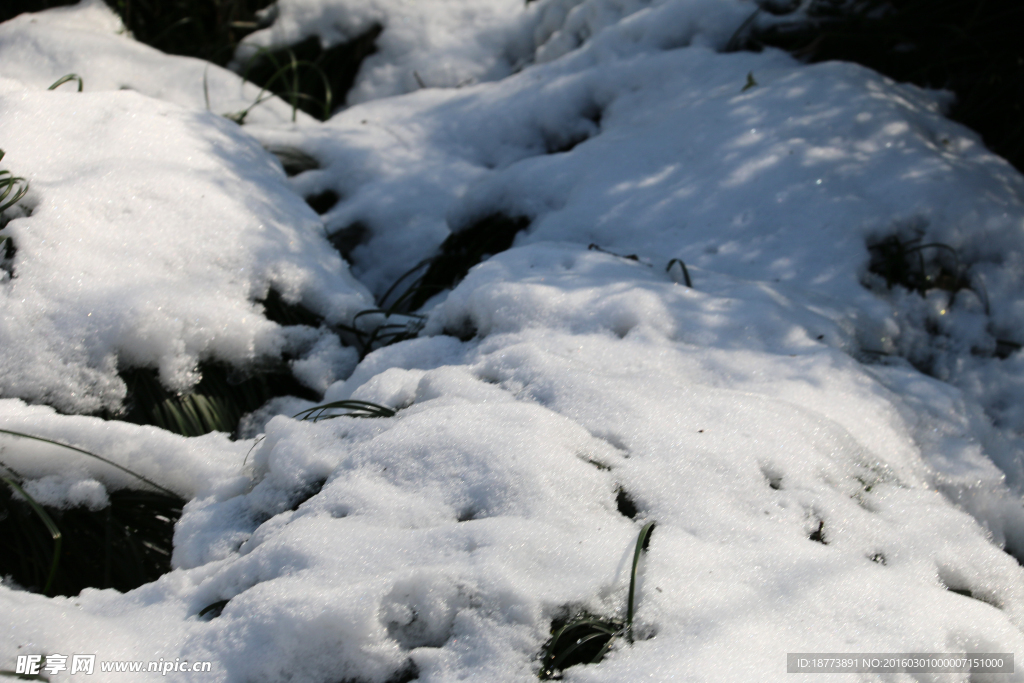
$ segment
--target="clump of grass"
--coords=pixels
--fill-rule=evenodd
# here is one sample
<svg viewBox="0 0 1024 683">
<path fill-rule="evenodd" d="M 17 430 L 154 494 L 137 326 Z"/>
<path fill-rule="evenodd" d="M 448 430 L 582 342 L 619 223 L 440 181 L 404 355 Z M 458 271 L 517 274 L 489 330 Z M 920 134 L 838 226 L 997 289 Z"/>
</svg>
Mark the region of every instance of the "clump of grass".
<svg viewBox="0 0 1024 683">
<path fill-rule="evenodd" d="M 361 359 L 376 349 L 417 337 L 426 322 L 426 316 L 409 312 L 410 300 L 422 289 L 421 278 L 408 279 L 431 262 L 429 258 L 408 271 L 397 279 L 378 301 L 376 308 L 366 309 L 357 313 L 348 324 L 335 324 L 333 328 L 345 344 L 356 348 Z M 388 303 L 401 284 L 409 281 L 405 290 Z"/>
<path fill-rule="evenodd" d="M 9 170 L 0 170 L 0 230 L 6 227 L 9 219 L 2 214 L 12 208 L 27 194 L 29 186 L 27 180 L 18 176 L 14 176 Z M 10 235 L 0 235 L 0 270 L 5 280 L 13 276 L 13 260 L 16 250 Z M 0 161 L 5 155 L 4 150 L 0 149 Z"/>
<path fill-rule="evenodd" d="M 19 482 L 9 477 L 4 476 L 0 478 L 13 491 L 19 494 L 27 503 L 45 527 L 53 542 L 52 558 L 46 581 L 42 590 L 44 594 L 49 595 L 58 569 L 61 551 L 62 535 L 50 516 L 21 486 Z M 14 474 L 6 465 L 2 465 L 9 473 Z M 9 509 L 10 505 L 4 506 Z"/>
<path fill-rule="evenodd" d="M 578 664 L 590 664 L 600 662 L 608 651 L 616 638 L 624 637 L 631 645 L 634 641 L 634 619 L 636 575 L 641 552 L 647 548 L 655 522 L 645 523 L 640 532 L 636 544 L 631 568 L 626 620 L 596 616 L 582 611 L 554 630 L 552 637 L 544 647 L 539 675 L 541 680 L 560 679 L 562 670 Z"/>
<path fill-rule="evenodd" d="M 162 385 L 155 371 L 147 368 L 126 370 L 120 374 L 128 386 L 127 411 L 119 418 L 138 424 L 151 424 L 184 436 L 199 436 L 216 430 L 233 435 L 242 417 L 258 408 L 274 397 L 288 395 L 313 400 L 319 395 L 300 384 L 283 364 L 277 365 L 246 375 L 222 363 L 208 362 L 200 365 L 202 379 L 192 390 L 183 394 L 172 392 Z"/>
<path fill-rule="evenodd" d="M 252 109 L 276 95 L 289 102 L 292 107 L 292 122 L 296 120 L 298 110 L 302 110 L 322 120 L 329 118 L 333 107 L 332 91 L 328 76 L 318 64 L 307 60 L 299 59 L 291 49 L 275 52 L 262 48 L 249 60 L 241 76 L 246 80 L 254 80 L 251 71 L 265 61 L 273 67 L 268 77 L 258 79 L 262 88 L 253 103 L 240 112 L 225 114 L 225 117 L 242 125 Z M 323 85 L 320 98 L 309 93 L 312 89 L 304 77 L 304 72 L 312 73 Z M 204 79 L 204 92 L 206 87 Z"/>
<path fill-rule="evenodd" d="M 276 94 L 311 115 L 324 120 L 330 116 L 334 103 L 343 103 L 346 95 L 354 83 L 363 60 L 376 51 L 376 40 L 384 28 L 380 24 L 374 24 L 361 34 L 345 42 L 324 49 L 319 38 L 314 35 L 296 44 L 276 49 L 261 48 L 246 61 L 241 70 L 245 78 Z"/>
<path fill-rule="evenodd" d="M 937 242 L 923 243 L 923 236 L 919 235 L 908 240 L 894 234 L 867 245 L 872 258 L 868 270 L 882 277 L 890 290 L 896 285 L 924 297 L 931 291 L 938 289 L 949 293 L 949 307 L 955 302 L 957 293 L 963 290 L 971 290 L 983 304 L 985 315 L 990 315 L 990 303 L 983 280 L 979 277 L 970 278 L 969 267 L 963 265 L 958 251 L 948 244 Z M 993 349 L 972 349 L 972 353 L 1004 359 L 1023 348 L 1021 344 L 1012 340 L 995 337 L 995 344 Z M 923 372 L 930 375 L 933 371 L 923 359 L 911 360 Z M 930 324 L 925 327 L 930 334 L 938 334 L 934 326 Z"/>
<path fill-rule="evenodd" d="M 13 175 L 9 170 L 0 170 L 0 213 L 12 207 L 24 197 L 28 190 L 28 183 L 24 178 Z M 0 149 L 0 161 L 4 158 L 5 154 L 4 150 Z"/>
<path fill-rule="evenodd" d="M 147 478 L 100 455 L 51 439 L 9 430 L 0 430 L 6 434 L 50 444 L 96 459 L 132 476 L 153 489 L 148 491 L 125 489 L 108 493 L 110 505 L 100 510 L 79 507 L 61 509 L 39 504 L 23 489 L 24 481 L 8 465 L 0 464 L 10 475 L 1 477 L 6 487 L 0 487 L 0 546 L 6 550 L 0 556 L 0 575 L 11 576 L 19 585 L 51 595 L 76 595 L 85 587 L 110 588 L 126 591 L 153 580 L 170 570 L 174 524 L 180 516 L 185 501 L 171 491 Z"/>
<path fill-rule="evenodd" d="M 376 349 L 416 337 L 422 329 L 426 319 L 425 316 L 413 313 L 398 313 L 392 309 L 366 309 L 356 314 L 349 325 L 339 324 L 337 328 L 344 333 L 343 338 L 358 350 L 361 359 Z M 360 322 L 364 319 L 368 322 Z"/>
<path fill-rule="evenodd" d="M 872 259 L 869 270 L 883 277 L 889 289 L 896 284 L 924 296 L 929 290 L 938 288 L 954 293 L 962 289 L 970 289 L 970 281 L 961 265 L 958 253 L 953 247 L 940 242 L 922 243 L 922 237 L 904 240 L 894 234 L 868 246 Z M 926 262 L 925 253 L 931 253 L 933 258 Z"/>
</svg>

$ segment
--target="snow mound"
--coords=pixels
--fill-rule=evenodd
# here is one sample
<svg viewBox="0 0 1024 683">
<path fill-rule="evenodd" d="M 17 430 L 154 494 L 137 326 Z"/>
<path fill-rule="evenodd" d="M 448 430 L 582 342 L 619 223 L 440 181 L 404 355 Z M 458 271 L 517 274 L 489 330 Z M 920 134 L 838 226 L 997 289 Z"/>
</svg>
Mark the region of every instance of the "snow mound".
<svg viewBox="0 0 1024 683">
<path fill-rule="evenodd" d="M 366 58 L 347 99 L 351 103 L 409 92 L 422 87 L 455 87 L 482 80 L 498 80 L 512 73 L 514 57 L 507 54 L 508 26 L 522 11 L 522 0 L 429 0 L 411 3 L 388 0 L 321 2 L 314 0 L 287 0 L 273 5 L 271 26 L 248 35 L 238 48 L 235 63 L 239 68 L 262 48 L 274 49 L 289 46 L 315 35 L 325 48 L 350 41 L 379 27 L 384 29 L 375 41 L 376 53 Z"/>
<path fill-rule="evenodd" d="M 280 0 L 275 21 L 249 45 L 283 45 L 316 32 L 327 45 L 384 26 L 346 108 L 321 126 L 268 122 L 239 128 L 210 113 L 126 92 L 44 92 L 24 60 L 0 86 L 4 167 L 32 181 L 31 191 L 4 230 L 17 249 L 0 289 L 1 392 L 79 412 L 117 406 L 125 393 L 116 372 L 124 366 L 156 366 L 168 387 L 190 387 L 199 361 L 214 359 L 241 366 L 288 351 L 295 374 L 330 401 L 361 400 L 391 407 L 391 417 L 295 420 L 305 401 L 279 397 L 246 418 L 237 443 L 218 434 L 192 439 L 10 401 L 0 402 L 0 426 L 87 448 L 191 498 L 174 532 L 173 571 L 130 592 L 88 589 L 73 598 L 47 598 L 0 585 L 11 638 L 0 642 L 2 663 L 25 653 L 97 653 L 100 660 L 210 661 L 212 681 L 535 681 L 553 623 L 579 612 L 624 618 L 634 543 L 645 522 L 658 523 L 638 569 L 636 644 L 619 639 L 601 664 L 569 668 L 566 681 L 674 680 L 783 681 L 787 652 L 1017 652 L 1024 646 L 1024 432 L 1023 177 L 942 114 L 947 96 L 897 84 L 849 63 L 802 65 L 780 52 L 718 53 L 755 7 L 739 0 L 561 0 L 423 3 Z M 347 322 L 407 270 L 435 256 L 444 240 L 498 224 L 528 226 L 425 305 L 422 337 L 376 350 L 360 361 L 326 328 L 279 327 L 256 304 L 272 289 L 336 324 Z M 102 506 L 106 491 L 133 484 L 123 471 L 9 434 L 0 438 L 1 459 L 25 479 L 26 488 L 53 505 Z M 908 251 L 939 275 L 919 290 L 885 279 L 884 249 Z M 314 158 L 318 165 L 289 178 L 261 146 Z M 319 219 L 300 198 L 329 191 L 340 199 Z M 351 253 L 352 275 L 324 234 Z M 162 680 L 195 680 L 189 673 L 169 672 Z"/>
<path fill-rule="evenodd" d="M 221 490 L 243 491 L 248 479 L 238 472 L 251 446 L 249 442 L 232 442 L 224 433 L 211 433 L 200 437 L 186 438 L 152 426 L 143 426 L 86 416 L 60 415 L 47 406 L 28 406 L 16 399 L 2 399 L 0 406 L 0 462 L 28 479 L 26 490 L 40 502 L 58 507 L 102 502 L 108 490 L 151 488 L 123 470 L 87 455 L 51 443 L 17 436 L 8 432 L 25 434 L 73 446 L 97 455 L 123 468 L 154 481 L 187 499 Z"/>
<path fill-rule="evenodd" d="M 574 246 L 535 245 L 493 259 L 513 278 L 498 280 L 476 270 L 445 303 L 446 317 L 485 321 L 473 303 L 502 294 L 511 323 L 467 343 L 437 335 L 374 352 L 329 398 L 370 400 L 401 408 L 394 417 L 303 422 L 274 417 L 250 459 L 252 483 L 245 494 L 226 489 L 190 502 L 175 534 L 175 571 L 127 595 L 87 590 L 72 601 L 4 593 L 22 648 L 153 653 L 146 656 L 213 662 L 214 680 L 355 680 L 379 683 L 415 673 L 420 680 L 535 681 L 538 654 L 554 619 L 573 609 L 623 616 L 633 544 L 642 521 L 658 521 L 640 573 L 635 646 L 618 645 L 601 665 L 569 671 L 576 680 L 668 679 L 677 672 L 709 671 L 726 680 L 783 680 L 786 651 L 921 652 L 1014 651 L 1024 644 L 1024 572 L 970 516 L 952 507 L 934 485 L 943 475 L 915 441 L 912 408 L 843 352 L 807 338 L 817 327 L 784 336 L 772 312 L 749 322 L 751 333 L 776 334 L 763 349 L 718 348 L 680 341 L 680 329 L 712 339 L 728 300 L 691 291 L 620 259 Z M 559 325 L 536 304 L 539 285 L 557 302 L 583 296 L 614 301 L 602 310 L 574 306 Z M 962 462 L 958 473 L 998 493 L 1003 483 L 990 464 Z M 625 328 L 613 298 L 632 295 L 639 303 Z M 205 606 L 227 600 L 219 617 L 196 618 Z M 942 425 L 951 439 L 955 412 Z M 644 293 L 659 290 L 666 305 Z"/>
<path fill-rule="evenodd" d="M 293 109 L 277 97 L 269 97 L 256 86 L 243 80 L 231 71 L 195 58 L 169 55 L 133 40 L 127 33 L 119 17 L 110 10 L 103 0 L 85 0 L 77 5 L 19 16 L 0 25 L 0 75 L 18 80 L 36 89 L 45 89 L 67 74 L 79 74 L 86 91 L 133 90 L 154 98 L 176 103 L 185 107 L 232 115 L 248 110 L 246 122 L 285 123 L 293 119 Z M 302 124 L 313 120 L 300 111 L 295 114 L 295 120 Z M 267 100 L 253 107 L 258 99 Z M 61 86 L 71 90 L 75 84 Z"/>
<path fill-rule="evenodd" d="M 31 183 L 21 214 L 3 228 L 17 249 L 0 286 L 0 338 L 6 351 L 0 365 L 0 393 L 74 412 L 118 411 L 126 389 L 117 372 L 124 367 L 156 367 L 165 386 L 181 392 L 196 383 L 199 360 L 217 359 L 243 369 L 264 356 L 276 357 L 292 343 L 280 327 L 265 318 L 258 303 L 273 287 L 288 302 L 300 302 L 333 321 L 345 320 L 369 302 L 365 289 L 350 276 L 346 265 L 324 238 L 321 222 L 308 206 L 288 189 L 280 164 L 234 124 L 210 113 L 187 110 L 133 93 L 45 92 L 7 87 L 0 95 L 0 127 L 4 131 L 5 167 Z"/>
<path fill-rule="evenodd" d="M 349 105 L 402 94 L 425 88 L 458 88 L 475 83 L 500 80 L 534 63 L 556 60 L 587 43 L 599 51 L 635 53 L 652 49 L 672 49 L 696 44 L 723 49 L 737 30 L 757 7 L 743 0 L 670 0 L 664 3 L 641 0 L 539 0 L 524 5 L 520 0 L 423 0 L 413 3 L 396 0 L 281 0 L 266 12 L 272 24 L 247 36 L 239 46 L 234 63 L 238 68 L 261 49 L 279 49 L 316 35 L 325 49 L 367 35 L 376 27 L 382 29 L 375 42 L 375 53 L 365 59 L 347 99 Z"/>
<path fill-rule="evenodd" d="M 596 37 L 558 60 L 533 66 L 500 81 L 457 89 L 433 89 L 359 104 L 337 114 L 321 128 L 295 131 L 257 127 L 252 132 L 269 145 L 292 147 L 318 156 L 323 167 L 292 178 L 293 188 L 307 194 L 331 189 L 343 198 L 323 216 L 329 233 L 352 244 L 349 258 L 355 275 L 379 296 L 405 272 L 435 255 L 446 238 L 496 215 L 527 219 L 530 226 L 517 235 L 514 245 L 551 241 L 590 244 L 664 268 L 672 258 L 720 274 L 769 285 L 784 296 L 809 296 L 856 340 L 850 350 L 863 359 L 898 355 L 969 393 L 1012 442 L 1024 427 L 1024 412 L 1019 411 L 1022 279 L 1020 232 L 1024 224 L 1024 177 L 984 147 L 976 134 L 942 117 L 949 95 L 894 83 L 863 67 L 834 61 L 805 67 L 781 52 L 719 54 L 701 45 L 672 50 L 658 44 L 603 44 Z M 870 273 L 877 245 L 896 239 L 902 246 L 938 245 L 920 256 L 957 262 L 958 285 L 932 289 L 927 299 Z M 1019 444 L 994 447 L 993 456 L 1019 487 Z"/>
</svg>

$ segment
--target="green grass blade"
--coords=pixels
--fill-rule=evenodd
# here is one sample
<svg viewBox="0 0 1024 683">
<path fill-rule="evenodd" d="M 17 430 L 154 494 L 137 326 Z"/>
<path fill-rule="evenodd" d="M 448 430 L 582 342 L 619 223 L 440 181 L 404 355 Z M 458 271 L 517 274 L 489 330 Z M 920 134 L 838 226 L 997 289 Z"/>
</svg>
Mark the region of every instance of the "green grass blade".
<svg viewBox="0 0 1024 683">
<path fill-rule="evenodd" d="M 10 487 L 25 498 L 27 502 L 46 527 L 54 541 L 53 557 L 48 578 L 43 590 L 43 594 L 49 594 L 57 572 L 60 556 L 62 541 L 62 534 L 50 516 L 21 486 L 11 479 L 6 477 L 0 477 Z"/>
<path fill-rule="evenodd" d="M 690 288 L 693 288 L 692 281 L 685 263 L 680 259 L 674 258 L 669 261 L 666 267 L 666 272 L 670 271 L 673 265 L 677 263 L 680 265 L 684 277 L 685 285 Z"/>
<path fill-rule="evenodd" d="M 237 123 L 242 124 L 250 111 L 263 102 L 275 96 L 270 87 L 280 79 L 287 89 L 279 96 L 287 96 L 292 108 L 292 121 L 295 122 L 300 100 L 310 101 L 324 106 L 325 121 L 328 117 L 332 103 L 332 95 L 327 76 L 317 64 L 306 60 L 298 60 L 292 50 L 287 50 L 289 61 L 282 66 L 267 48 L 261 48 L 248 60 L 242 76 L 243 80 L 249 81 L 248 76 L 259 57 L 266 57 L 273 65 L 275 72 L 262 85 L 255 101 L 243 111 L 226 116 Z M 325 87 L 325 101 L 319 100 L 299 91 L 299 68 L 312 69 L 323 80 Z M 292 82 L 290 88 L 288 84 L 289 75 Z"/>
<path fill-rule="evenodd" d="M 73 73 L 69 73 L 57 80 L 52 85 L 48 87 L 48 90 L 54 90 L 56 89 L 65 83 L 72 81 L 78 81 L 78 92 L 83 92 L 83 79 L 78 75 Z"/>
<path fill-rule="evenodd" d="M 28 183 L 24 178 L 15 176 L 9 171 L 4 170 L 0 170 L 0 213 L 17 203 L 28 192 Z M 0 148 L 0 161 L 5 156 L 5 152 Z M 15 194 L 13 198 L 7 199 L 13 191 Z"/>
<path fill-rule="evenodd" d="M 203 87 L 205 106 L 207 111 L 211 110 L 209 95 L 208 82 L 208 66 L 204 68 L 203 81 Z"/>
<path fill-rule="evenodd" d="M 213 618 L 219 615 L 229 602 L 229 599 L 224 599 L 210 604 L 203 608 L 197 615 L 200 619 L 209 613 L 213 613 Z"/>
<path fill-rule="evenodd" d="M 114 467 L 132 476 L 170 496 L 177 497 L 177 494 L 145 477 L 102 456 L 90 452 L 80 448 L 42 437 L 5 429 L 0 429 L 0 433 L 4 433 L 18 437 L 29 439 L 62 447 L 83 454 L 101 461 Z"/>
<path fill-rule="evenodd" d="M 294 419 L 316 421 L 344 416 L 353 417 L 391 417 L 397 414 L 395 410 L 379 404 L 358 400 L 343 400 L 317 406 L 301 411 L 293 416 Z M 322 416 L 324 412 L 329 410 L 349 410 L 350 412 L 337 415 Z"/>
<path fill-rule="evenodd" d="M 380 299 L 379 305 L 383 307 L 388 298 L 398 286 L 402 282 L 408 277 L 422 268 L 429 265 L 433 260 L 433 258 L 428 258 L 421 261 L 403 274 L 393 283 Z M 415 280 L 412 286 L 413 287 L 417 286 Z M 393 311 L 394 305 L 388 309 Z"/>
<path fill-rule="evenodd" d="M 633 643 L 633 624 L 635 597 L 636 576 L 637 568 L 642 551 L 648 538 L 656 523 L 652 521 L 645 524 L 640 531 L 636 545 L 631 570 L 626 625 L 626 635 L 629 643 Z"/>
</svg>

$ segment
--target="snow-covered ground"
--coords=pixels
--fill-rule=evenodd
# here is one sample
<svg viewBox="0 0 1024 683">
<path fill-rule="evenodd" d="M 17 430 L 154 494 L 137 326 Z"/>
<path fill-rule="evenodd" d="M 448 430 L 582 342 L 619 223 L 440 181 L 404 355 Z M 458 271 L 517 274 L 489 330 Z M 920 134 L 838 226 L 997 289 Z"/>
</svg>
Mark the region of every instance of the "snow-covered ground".
<svg viewBox="0 0 1024 683">
<path fill-rule="evenodd" d="M 0 585 L 0 669 L 13 668 L 17 654 L 94 653 L 101 660 L 212 661 L 209 674 L 168 673 L 173 681 L 535 681 L 552 620 L 576 610 L 624 618 L 634 544 L 644 522 L 658 522 L 638 572 L 635 644 L 619 639 L 603 662 L 565 670 L 567 681 L 782 681 L 790 652 L 1024 652 L 1024 571 L 1012 554 L 1024 558 L 1024 202 L 1024 177 L 941 113 L 950 96 L 895 83 L 852 63 L 801 64 L 782 52 L 724 53 L 728 40 L 757 7 L 747 0 L 422 0 L 280 0 L 271 27 L 251 35 L 239 56 L 319 34 L 327 46 L 384 27 L 342 110 L 322 125 L 274 99 L 254 107 L 242 127 L 219 115 L 244 110 L 260 93 L 230 72 L 135 43 L 100 0 L 0 23 L 0 165 L 31 183 L 5 230 L 17 249 L 0 282 L 0 427 L 73 443 L 133 469 L 190 499 L 175 533 L 174 571 L 129 593 L 93 589 L 55 599 Z M 361 399 L 398 409 L 394 417 L 306 422 L 288 417 L 311 403 L 278 399 L 245 423 L 259 438 L 189 437 L 87 415 L 118 409 L 127 392 L 118 370 L 153 367 L 172 391 L 194 386 L 202 360 L 247 368 L 285 352 L 300 380 L 332 400 Z M 511 248 L 477 265 L 454 290 L 432 298 L 420 337 L 380 349 L 361 360 L 332 333 L 457 232 L 497 213 L 530 221 Z M 0 457 L 43 503 L 102 505 L 105 492 L 136 483 L 107 464 L 6 435 Z M 933 271 L 957 254 L 959 287 L 912 293 L 869 271 L 872 245 L 894 237 L 906 247 L 941 243 L 918 252 Z M 271 289 L 325 317 L 320 329 L 272 323 L 259 303 Z M 864 674 L 858 680 L 915 681 L 1024 680 L 1020 675 Z M 300 151 L 320 164 L 291 178 L 265 149 Z M 328 190 L 341 200 L 321 217 L 301 200 Z M 326 238 L 348 229 L 356 236 L 347 264 Z M 83 76 L 84 91 L 45 88 L 69 71 Z M 226 599 L 221 615 L 198 617 L 204 607 Z M 636 517 L 623 515 L 620 491 L 634 503 Z M 79 680 L 63 670 L 48 680 Z"/>
</svg>

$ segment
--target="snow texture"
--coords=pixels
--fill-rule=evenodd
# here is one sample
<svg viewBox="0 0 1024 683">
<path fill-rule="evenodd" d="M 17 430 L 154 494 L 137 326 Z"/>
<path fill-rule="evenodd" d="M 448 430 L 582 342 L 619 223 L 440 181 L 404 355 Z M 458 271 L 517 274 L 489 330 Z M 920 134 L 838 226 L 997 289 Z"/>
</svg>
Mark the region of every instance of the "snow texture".
<svg viewBox="0 0 1024 683">
<path fill-rule="evenodd" d="M 182 391 L 199 381 L 196 370 L 199 360 L 218 359 L 243 368 L 264 357 L 276 357 L 291 343 L 282 328 L 263 317 L 259 302 L 273 287 L 286 301 L 299 302 L 335 321 L 344 320 L 368 304 L 366 290 L 349 275 L 347 266 L 327 244 L 318 216 L 286 186 L 280 164 L 232 122 L 207 112 L 185 109 L 131 92 L 102 93 L 24 89 L 5 81 L 0 100 L 7 168 L 31 182 L 24 216 L 14 218 L 3 229 L 18 249 L 2 286 L 3 310 L 0 337 L 7 351 L 0 363 L 0 393 L 47 403 L 67 412 L 117 411 L 126 391 L 117 371 L 124 367 L 156 367 L 165 386 Z"/>
<path fill-rule="evenodd" d="M 227 69 L 198 59 L 166 54 L 131 39 L 118 16 L 101 0 L 84 0 L 77 5 L 55 8 L 44 13 L 21 15 L 0 25 L 0 62 L 3 75 L 16 79 L 35 89 L 45 89 L 67 74 L 80 75 L 86 91 L 132 90 L 193 109 L 207 109 L 219 114 L 236 114 L 248 110 L 245 120 L 249 122 L 285 123 L 292 120 L 293 109 L 276 97 L 269 97 L 258 88 Z M 308 123 L 312 118 L 300 111 L 295 113 L 296 122 Z M 60 87 L 70 90 L 78 86 L 73 83 Z"/>
<path fill-rule="evenodd" d="M 638 569 L 637 643 L 618 640 L 602 663 L 567 669 L 565 681 L 784 681 L 787 652 L 1024 652 L 1024 398 L 1024 177 L 943 115 L 949 95 L 897 84 L 854 64 L 802 65 L 781 52 L 721 52 L 755 6 L 741 0 L 440 2 L 280 0 L 272 26 L 249 37 L 250 45 L 281 46 L 315 34 L 329 46 L 383 25 L 376 54 L 365 61 L 347 107 L 324 124 L 265 119 L 241 129 L 173 90 L 46 92 L 40 58 L 0 61 L 0 137 L 4 167 L 31 181 L 30 193 L 4 229 L 18 247 L 3 292 L 0 428 L 78 445 L 149 477 L 190 499 L 174 534 L 173 572 L 128 593 L 93 589 L 55 599 L 0 585 L 8 636 L 0 641 L 0 668 L 26 653 L 97 653 L 100 660 L 212 661 L 211 681 L 532 681 L 554 620 L 580 610 L 623 619 L 636 534 L 647 520 L 658 523 Z M 236 442 L 219 433 L 189 440 L 152 428 L 53 411 L 87 413 L 122 401 L 119 366 L 157 367 L 167 386 L 188 388 L 202 359 L 245 365 L 289 350 L 295 375 L 329 401 L 366 400 L 396 409 L 394 417 L 295 420 L 310 403 L 282 396 L 245 419 Z M 421 336 L 359 356 L 328 329 L 283 328 L 265 319 L 257 302 L 272 288 L 338 325 L 372 304 L 400 274 L 436 253 L 443 240 L 495 213 L 530 220 L 510 249 L 486 259 L 425 307 Z M 125 473 L 51 445 L 0 434 L 0 460 L 26 480 L 26 490 L 51 505 L 103 507 L 108 491 L 136 484 Z M 63 27 L 63 12 L 99 12 L 87 3 L 0 24 L 0 50 L 29 54 L 19 41 L 34 30 L 37 54 L 94 65 L 97 84 L 121 78 L 106 49 L 144 50 L 97 19 L 98 33 Z M 955 249 L 958 287 L 912 292 L 871 271 L 872 246 L 894 236 L 903 245 L 943 243 L 920 254 L 929 268 L 948 267 Z M 261 147 L 302 151 L 320 164 L 290 179 Z M 346 265 L 323 236 L 365 228 Z M 858 677 L 862 680 L 976 681 L 966 673 Z M 329 189 L 342 199 L 319 219 L 301 199 Z M 174 672 L 137 679 L 197 680 Z M 225 600 L 221 614 L 197 615 Z"/>
</svg>

